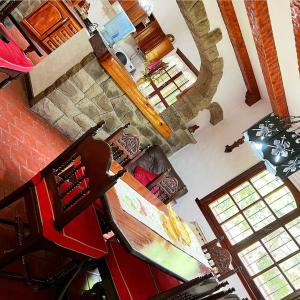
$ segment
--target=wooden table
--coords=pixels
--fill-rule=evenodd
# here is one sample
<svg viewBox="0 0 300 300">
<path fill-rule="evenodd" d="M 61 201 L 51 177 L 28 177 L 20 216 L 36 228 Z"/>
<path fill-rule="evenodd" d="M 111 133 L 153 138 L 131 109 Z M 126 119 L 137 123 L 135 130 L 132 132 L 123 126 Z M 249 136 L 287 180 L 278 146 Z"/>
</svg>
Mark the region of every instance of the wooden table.
<svg viewBox="0 0 300 300">
<path fill-rule="evenodd" d="M 165 272 L 181 280 L 185 281 L 211 272 L 211 269 L 207 267 L 202 263 L 189 255 L 180 249 L 132 216 L 123 210 L 116 192 L 115 188 L 111 188 L 106 194 L 104 198 L 104 204 L 112 226 L 113 230 L 121 241 L 131 253 L 148 262 L 158 267 Z M 126 173 L 121 179 L 141 195 L 148 201 L 154 205 L 163 212 L 167 212 L 167 207 L 129 173 Z M 116 173 L 122 168 L 114 160 L 110 170 Z"/>
</svg>

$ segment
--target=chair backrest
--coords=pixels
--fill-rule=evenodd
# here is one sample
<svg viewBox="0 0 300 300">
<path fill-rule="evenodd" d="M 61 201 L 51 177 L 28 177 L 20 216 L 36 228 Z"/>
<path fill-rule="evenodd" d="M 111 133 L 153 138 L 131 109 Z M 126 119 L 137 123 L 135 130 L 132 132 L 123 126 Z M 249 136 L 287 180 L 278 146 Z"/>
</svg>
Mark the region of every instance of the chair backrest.
<svg viewBox="0 0 300 300">
<path fill-rule="evenodd" d="M 230 252 L 226 249 L 220 246 L 220 241 L 224 238 L 222 237 L 218 239 L 216 239 L 202 246 L 204 253 L 209 255 L 209 261 L 212 267 L 216 270 L 216 274 L 220 280 L 222 280 L 230 276 L 239 270 L 237 267 L 237 269 L 233 269 L 231 264 L 232 262 L 232 258 Z"/>
<path fill-rule="evenodd" d="M 55 219 L 54 224 L 57 230 L 61 230 L 64 226 L 72 220 L 93 202 L 107 191 L 125 171 L 124 170 L 113 176 L 109 175 L 108 173 L 112 159 L 111 150 L 109 146 L 106 142 L 94 139 L 93 136 L 96 132 L 104 123 L 103 122 L 86 132 L 80 139 L 75 142 L 56 159 L 41 171 L 41 176 L 45 178 L 48 188 L 52 195 Z"/>
<path fill-rule="evenodd" d="M 178 195 L 182 193 L 187 188 L 184 186 L 179 189 L 179 184 L 178 179 L 172 176 L 169 176 L 169 171 L 170 173 L 171 169 L 167 169 L 166 171 L 161 174 L 146 186 L 151 190 L 152 190 L 156 185 L 157 189 L 154 189 L 155 193 L 155 194 L 162 202 L 166 204 L 176 199 Z"/>
<path fill-rule="evenodd" d="M 122 166 L 125 167 L 139 156 L 143 150 L 141 147 L 139 138 L 135 135 L 123 132 L 125 129 L 129 127 L 130 123 L 127 124 L 115 131 L 111 136 L 106 139 L 106 142 L 111 146 L 113 158 L 116 161 Z"/>
<path fill-rule="evenodd" d="M 203 276 L 193 279 L 190 281 L 186 282 L 168 290 L 150 298 L 149 300 L 178 300 L 182 299 L 186 300 L 199 299 L 203 299 L 208 296 L 229 284 L 226 280 L 226 282 L 218 283 L 216 279 L 214 279 L 212 274 L 207 274 Z"/>
</svg>

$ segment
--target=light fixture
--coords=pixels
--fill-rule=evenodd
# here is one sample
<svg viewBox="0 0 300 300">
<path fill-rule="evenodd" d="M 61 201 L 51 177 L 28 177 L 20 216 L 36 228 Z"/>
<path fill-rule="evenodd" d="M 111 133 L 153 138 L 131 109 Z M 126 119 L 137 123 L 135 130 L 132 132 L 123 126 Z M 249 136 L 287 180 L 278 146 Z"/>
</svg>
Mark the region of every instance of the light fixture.
<svg viewBox="0 0 300 300">
<path fill-rule="evenodd" d="M 283 179 L 289 176 L 300 169 L 300 128 L 299 126 L 295 128 L 293 124 L 300 123 L 300 117 L 279 117 L 272 113 L 271 113 L 256 123 L 244 132 L 244 139 L 253 145 L 253 150 L 258 157 L 263 160 L 267 168 L 270 172 Z"/>
<path fill-rule="evenodd" d="M 139 2 L 138 0 L 139 4 L 147 14 L 149 16 L 150 16 L 153 10 L 154 5 L 152 1 L 153 0 L 139 0 Z"/>
</svg>

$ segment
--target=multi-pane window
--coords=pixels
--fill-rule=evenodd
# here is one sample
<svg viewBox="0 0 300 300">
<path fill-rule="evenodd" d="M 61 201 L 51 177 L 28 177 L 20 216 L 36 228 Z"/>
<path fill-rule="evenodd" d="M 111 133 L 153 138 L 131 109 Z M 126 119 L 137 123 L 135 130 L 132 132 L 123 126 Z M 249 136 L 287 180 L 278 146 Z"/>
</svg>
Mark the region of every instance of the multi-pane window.
<svg viewBox="0 0 300 300">
<path fill-rule="evenodd" d="M 260 299 L 280 300 L 300 289 L 300 213 L 294 196 L 299 193 L 289 181 L 285 182 L 259 167 L 259 171 L 247 175 L 244 180 L 239 179 L 229 187 L 225 186 L 206 198 L 198 201 L 199 206 L 210 222 L 217 235 L 225 235 L 225 244 L 233 255 L 234 265 L 243 265 L 242 276 L 253 283 L 248 286 L 253 287 L 252 292 Z"/>
<path fill-rule="evenodd" d="M 173 56 L 164 58 L 164 62 L 167 63 L 167 67 L 166 67 L 156 74 L 151 76 L 151 81 L 147 82 L 140 86 L 140 88 L 145 96 L 149 99 L 149 103 L 153 106 L 156 111 L 160 113 L 167 107 L 171 105 L 177 101 L 177 96 L 190 86 L 195 82 L 196 78 L 193 74 L 184 64 L 178 57 L 173 55 Z"/>
</svg>

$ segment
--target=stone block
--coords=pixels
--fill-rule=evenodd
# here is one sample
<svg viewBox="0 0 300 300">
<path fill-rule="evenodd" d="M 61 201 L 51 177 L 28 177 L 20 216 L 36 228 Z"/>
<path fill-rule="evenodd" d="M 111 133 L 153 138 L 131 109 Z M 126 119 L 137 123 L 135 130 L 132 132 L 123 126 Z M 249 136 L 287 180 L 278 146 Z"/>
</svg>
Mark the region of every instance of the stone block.
<svg viewBox="0 0 300 300">
<path fill-rule="evenodd" d="M 102 114 L 103 116 L 106 112 L 98 108 L 90 99 L 86 98 L 82 100 L 76 105 L 79 110 L 84 114 L 86 115 L 95 122 L 97 123 L 101 121 L 102 119 Z"/>
<path fill-rule="evenodd" d="M 58 89 L 66 96 L 72 101 L 75 103 L 77 103 L 82 99 L 84 98 L 84 93 L 70 80 L 66 80 L 65 82 L 60 85 Z"/>
<path fill-rule="evenodd" d="M 195 25 L 204 20 L 207 19 L 207 15 L 206 12 L 205 7 L 202 1 L 198 1 L 194 3 L 193 3 L 187 10 L 189 14 L 189 20 Z"/>
<path fill-rule="evenodd" d="M 139 124 L 139 120 L 137 116 L 134 111 L 130 111 L 128 112 L 124 115 L 125 116 L 120 117 L 120 119 L 124 124 L 129 123 L 133 126 L 135 126 Z"/>
<path fill-rule="evenodd" d="M 99 94 L 100 96 L 104 95 L 104 93 L 101 87 L 96 83 L 94 83 L 85 93 L 85 97 L 86 97 L 90 99 L 97 97 Z"/>
<path fill-rule="evenodd" d="M 73 141 L 76 140 L 77 137 L 82 131 L 81 127 L 75 122 L 72 119 L 65 116 L 64 116 L 58 120 L 54 125 L 55 129 L 56 127 L 57 129 L 71 140 Z"/>
<path fill-rule="evenodd" d="M 210 122 L 212 125 L 216 125 L 218 123 L 223 120 L 223 111 L 220 105 L 216 102 L 212 102 L 207 108 L 210 112 L 211 117 L 210 118 Z"/>
<path fill-rule="evenodd" d="M 71 117 L 80 114 L 80 111 L 71 100 L 60 91 L 61 90 L 56 89 L 47 96 L 66 116 Z"/>
<path fill-rule="evenodd" d="M 128 102 L 129 102 L 124 95 L 117 98 L 111 99 L 111 103 L 115 112 L 116 112 L 117 116 L 121 119 L 129 112 L 133 111 L 134 106 L 133 108 Z"/>
<path fill-rule="evenodd" d="M 94 139 L 99 140 L 103 140 L 107 139 L 110 135 L 111 134 L 108 134 L 105 130 L 101 129 L 100 128 L 94 136 Z"/>
<path fill-rule="evenodd" d="M 111 77 L 104 71 L 101 75 L 97 78 L 96 83 L 101 84 L 106 81 Z"/>
<path fill-rule="evenodd" d="M 193 119 L 198 113 L 199 112 L 195 111 L 195 108 L 189 104 L 189 101 L 185 101 L 185 99 L 181 99 L 180 101 L 175 102 L 172 106 L 176 111 L 184 123 L 186 123 Z"/>
<path fill-rule="evenodd" d="M 101 116 L 103 121 L 105 121 L 103 128 L 107 133 L 111 134 L 116 130 L 122 126 L 123 126 L 123 124 L 118 117 L 115 112 L 107 112 L 109 113 L 104 114 Z"/>
<path fill-rule="evenodd" d="M 43 98 L 36 104 L 31 108 L 32 110 L 33 111 L 42 117 L 46 120 L 51 124 L 53 124 L 54 123 L 64 115 L 62 111 L 56 106 L 47 98 Z"/>
<path fill-rule="evenodd" d="M 192 34 L 194 38 L 196 43 L 203 35 L 207 34 L 210 30 L 210 24 L 208 19 L 207 18 L 200 21 L 195 24 L 191 24 L 190 26 L 192 29 Z"/>
<path fill-rule="evenodd" d="M 94 59 L 84 66 L 85 71 L 92 77 L 94 81 L 98 81 L 105 72 L 103 68 L 100 65 L 96 57 L 95 59 Z"/>
<path fill-rule="evenodd" d="M 92 99 L 91 99 L 93 103 L 103 111 L 107 112 L 111 112 L 113 111 L 113 107 L 110 100 L 108 99 L 104 93 L 98 95 Z"/>
<path fill-rule="evenodd" d="M 213 61 L 219 57 L 219 53 L 217 47 L 215 46 L 212 47 L 206 50 L 201 53 L 201 56 L 206 58 L 209 62 Z"/>
<path fill-rule="evenodd" d="M 171 147 L 172 151 L 175 152 L 187 145 L 190 144 L 195 144 L 196 142 L 196 141 L 192 135 L 186 130 L 178 130 L 168 139 L 168 143 Z"/>
<path fill-rule="evenodd" d="M 175 131 L 181 128 L 185 129 L 185 125 L 182 121 L 180 117 L 176 111 L 173 106 L 169 106 L 160 114 L 164 120 L 168 125 L 171 129 L 171 130 Z"/>
<path fill-rule="evenodd" d="M 143 114 L 142 114 L 140 110 L 136 109 L 135 112 L 136 115 L 138 119 L 139 123 L 139 124 L 144 125 L 150 126 L 148 125 L 150 124 L 148 120 L 148 119 L 145 118 Z"/>
<path fill-rule="evenodd" d="M 198 41 L 196 42 L 198 47 L 203 50 L 206 50 L 216 45 L 222 38 L 222 33 L 220 29 L 218 28 L 216 29 L 215 29 L 206 34 L 199 37 Z"/>
<path fill-rule="evenodd" d="M 103 90 L 107 97 L 111 99 L 119 97 L 123 95 L 124 93 L 119 87 L 113 80 L 114 79 L 109 78 L 109 79 L 101 83 L 101 86 Z"/>
<path fill-rule="evenodd" d="M 96 122 L 95 122 L 86 115 L 82 113 L 78 115 L 73 117 L 73 120 L 81 127 L 83 131 L 86 131 L 92 127 L 96 126 Z"/>
<path fill-rule="evenodd" d="M 203 65 L 207 70 L 213 74 L 215 74 L 223 72 L 223 66 L 224 68 L 223 59 L 222 57 L 219 57 L 212 61 L 208 61 L 204 58 L 206 57 L 201 57 L 201 68 L 203 63 Z"/>
<path fill-rule="evenodd" d="M 140 134 L 144 136 L 150 140 L 155 136 L 155 134 L 151 128 L 150 127 L 142 126 L 137 126 L 137 128 L 140 133 Z M 151 126 L 150 123 L 149 125 Z"/>
<path fill-rule="evenodd" d="M 81 91 L 86 92 L 95 82 L 91 76 L 82 68 L 76 73 L 72 76 L 71 75 L 71 79 L 75 84 Z"/>
</svg>

